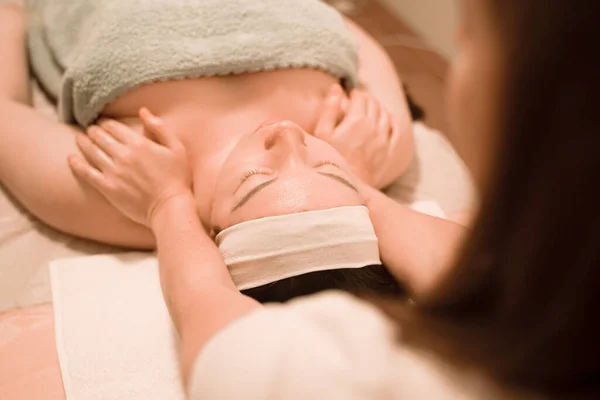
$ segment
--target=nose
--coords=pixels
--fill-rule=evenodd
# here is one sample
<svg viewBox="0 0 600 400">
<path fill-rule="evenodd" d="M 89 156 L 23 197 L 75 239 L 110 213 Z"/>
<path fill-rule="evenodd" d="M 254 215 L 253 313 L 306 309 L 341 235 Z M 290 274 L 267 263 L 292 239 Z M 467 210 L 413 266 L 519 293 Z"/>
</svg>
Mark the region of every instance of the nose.
<svg viewBox="0 0 600 400">
<path fill-rule="evenodd" d="M 275 151 L 292 158 L 304 158 L 304 154 L 306 153 L 306 142 L 305 133 L 301 127 L 294 123 L 289 121 L 282 121 L 270 125 L 267 127 L 268 131 L 265 137 L 264 145 L 266 150 L 271 151 Z"/>
</svg>

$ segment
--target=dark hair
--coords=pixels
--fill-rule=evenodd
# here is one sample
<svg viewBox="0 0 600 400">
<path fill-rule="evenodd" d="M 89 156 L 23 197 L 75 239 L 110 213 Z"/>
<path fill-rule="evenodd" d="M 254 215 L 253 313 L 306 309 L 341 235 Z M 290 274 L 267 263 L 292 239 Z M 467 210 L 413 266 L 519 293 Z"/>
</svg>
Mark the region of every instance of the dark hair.
<svg viewBox="0 0 600 400">
<path fill-rule="evenodd" d="M 409 110 L 412 120 L 416 122 L 424 120 L 426 115 L 424 109 L 418 104 L 414 100 L 408 86 L 404 85 L 404 91 Z"/>
<path fill-rule="evenodd" d="M 502 383 L 536 391 L 552 398 L 600 398 L 600 323 L 596 320 L 600 309 L 600 152 L 600 110 L 596 99 L 600 94 L 600 58 L 597 53 L 600 36 L 600 0 L 486 0 L 496 30 L 503 39 L 503 83 L 506 91 L 500 100 L 499 152 L 488 193 L 484 194 L 480 215 L 456 268 L 431 296 L 412 309 L 390 303 L 383 305 L 384 310 L 397 319 L 402 328 L 402 341 L 435 352 L 447 360 L 478 367 Z"/>
<path fill-rule="evenodd" d="M 403 297 L 404 291 L 387 269 L 379 264 L 358 269 L 345 269 L 314 272 L 286 279 L 259 287 L 243 291 L 242 293 L 262 303 L 279 302 L 285 302 L 294 298 L 314 294 L 322 291 L 335 289 L 357 294 L 378 294 L 398 298 Z"/>
</svg>

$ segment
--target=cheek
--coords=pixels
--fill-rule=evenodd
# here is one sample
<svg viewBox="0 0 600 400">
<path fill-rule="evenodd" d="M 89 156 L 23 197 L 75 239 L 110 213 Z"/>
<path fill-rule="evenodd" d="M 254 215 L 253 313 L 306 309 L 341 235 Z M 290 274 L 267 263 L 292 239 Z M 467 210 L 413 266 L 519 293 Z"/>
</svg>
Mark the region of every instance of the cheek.
<svg viewBox="0 0 600 400">
<path fill-rule="evenodd" d="M 228 226 L 228 216 L 230 215 L 230 211 L 233 206 L 233 196 L 232 194 L 233 190 L 223 183 L 223 181 L 219 179 L 216 183 L 211 200 L 210 222 L 212 227 L 216 226 L 223 227 Z"/>
<path fill-rule="evenodd" d="M 226 217 L 230 214 L 227 212 L 231 209 L 233 200 L 233 192 L 235 188 L 235 182 L 231 183 L 230 174 L 224 165 L 216 162 L 197 172 L 194 177 L 194 190 L 199 204 L 203 205 L 201 214 L 202 220 L 207 222 L 206 226 L 224 226 L 226 222 Z"/>
<path fill-rule="evenodd" d="M 223 204 L 222 202 L 217 201 L 213 205 L 210 215 L 209 223 L 207 226 L 212 229 L 218 228 L 223 229 L 232 225 L 229 219 L 230 212 Z"/>
</svg>

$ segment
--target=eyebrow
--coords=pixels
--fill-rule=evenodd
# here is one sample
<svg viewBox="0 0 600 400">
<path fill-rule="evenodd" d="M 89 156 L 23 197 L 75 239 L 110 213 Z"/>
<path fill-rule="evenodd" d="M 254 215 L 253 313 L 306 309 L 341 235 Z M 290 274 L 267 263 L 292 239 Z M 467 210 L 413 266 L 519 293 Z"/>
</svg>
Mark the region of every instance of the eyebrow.
<svg viewBox="0 0 600 400">
<path fill-rule="evenodd" d="M 278 179 L 274 178 L 261 184 L 257 186 L 253 189 L 238 202 L 234 207 L 231 212 L 235 211 L 241 207 L 260 191 L 272 184 Z M 359 192 L 357 188 L 347 180 L 337 175 L 329 173 L 323 172 L 318 172 L 319 174 L 328 178 L 336 181 L 348 187 L 358 193 Z"/>
<path fill-rule="evenodd" d="M 357 188 L 351 183 L 347 180 L 340 176 L 334 174 L 323 172 L 317 172 L 321 175 L 329 178 L 339 182 L 353 190 L 358 193 L 359 192 Z"/>
<path fill-rule="evenodd" d="M 238 209 L 246 203 L 255 195 L 262 190 L 272 184 L 278 179 L 274 178 L 259 185 L 254 188 L 237 203 L 232 210 L 232 212 L 237 210 Z"/>
</svg>

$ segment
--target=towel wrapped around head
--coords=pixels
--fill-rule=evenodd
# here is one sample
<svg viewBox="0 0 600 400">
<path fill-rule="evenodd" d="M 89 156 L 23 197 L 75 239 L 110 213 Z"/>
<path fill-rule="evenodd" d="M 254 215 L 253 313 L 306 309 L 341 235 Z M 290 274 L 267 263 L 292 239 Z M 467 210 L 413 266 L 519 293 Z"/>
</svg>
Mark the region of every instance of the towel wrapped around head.
<svg viewBox="0 0 600 400">
<path fill-rule="evenodd" d="M 264 218 L 242 223 L 224 230 L 217 235 L 216 242 L 224 258 L 234 282 L 239 290 L 247 290 L 292 277 L 318 271 L 358 268 L 381 264 L 378 247 L 378 241 L 366 207 L 362 206 L 351 206 Z"/>
<path fill-rule="evenodd" d="M 29 44 L 32 69 L 47 91 L 59 101 L 60 116 L 64 122 L 76 122 L 84 127 L 94 122 L 106 105 L 135 86 L 153 81 L 237 74 L 287 68 L 313 68 L 323 70 L 337 77 L 348 87 L 355 86 L 357 70 L 357 48 L 352 36 L 339 13 L 319 0 L 81 0 L 74 1 L 29 0 L 30 27 Z"/>
</svg>

